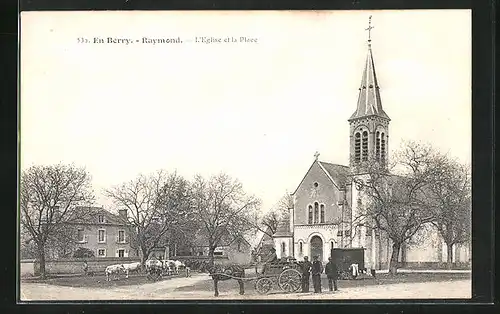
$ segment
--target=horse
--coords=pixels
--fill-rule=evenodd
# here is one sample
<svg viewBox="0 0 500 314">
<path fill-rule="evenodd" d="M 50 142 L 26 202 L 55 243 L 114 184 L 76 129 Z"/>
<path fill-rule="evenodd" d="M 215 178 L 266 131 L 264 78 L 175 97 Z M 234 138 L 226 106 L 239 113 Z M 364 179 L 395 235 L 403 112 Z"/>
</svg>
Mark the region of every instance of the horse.
<svg viewBox="0 0 500 314">
<path fill-rule="evenodd" d="M 244 294 L 244 283 L 242 279 L 239 278 L 245 278 L 245 272 L 244 268 L 238 265 L 226 265 L 228 266 L 220 265 L 214 265 L 207 268 L 207 269 L 214 282 L 214 295 L 215 297 L 219 296 L 218 285 L 218 281 L 224 281 L 232 279 L 237 280 L 239 285 L 239 294 L 242 295 Z"/>
</svg>

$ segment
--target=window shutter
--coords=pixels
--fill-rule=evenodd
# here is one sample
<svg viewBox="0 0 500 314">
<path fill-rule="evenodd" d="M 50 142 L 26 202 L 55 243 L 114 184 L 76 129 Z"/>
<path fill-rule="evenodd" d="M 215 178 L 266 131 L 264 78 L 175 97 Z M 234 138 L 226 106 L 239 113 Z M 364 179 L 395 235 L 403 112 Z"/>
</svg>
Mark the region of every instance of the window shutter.
<svg viewBox="0 0 500 314">
<path fill-rule="evenodd" d="M 115 257 L 119 257 L 119 251 L 117 248 L 115 255 Z"/>
<path fill-rule="evenodd" d="M 126 249 L 125 248 L 124 257 L 129 257 L 129 251 L 130 250 Z"/>
</svg>

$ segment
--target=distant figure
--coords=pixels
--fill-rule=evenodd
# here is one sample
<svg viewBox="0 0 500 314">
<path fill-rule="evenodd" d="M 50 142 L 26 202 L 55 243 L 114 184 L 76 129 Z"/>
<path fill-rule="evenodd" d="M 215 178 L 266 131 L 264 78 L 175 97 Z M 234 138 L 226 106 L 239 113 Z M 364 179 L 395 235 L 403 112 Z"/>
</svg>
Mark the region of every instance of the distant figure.
<svg viewBox="0 0 500 314">
<path fill-rule="evenodd" d="M 323 266 L 318 256 L 314 256 L 312 266 L 312 277 L 314 289 L 314 293 L 321 293 L 321 274 L 323 271 Z"/>
<path fill-rule="evenodd" d="M 352 264 L 351 264 L 349 268 L 351 275 L 353 279 L 357 278 L 357 277 L 359 273 L 359 268 L 358 264 L 354 263 Z"/>
<path fill-rule="evenodd" d="M 372 268 L 371 270 L 371 274 L 374 279 L 376 279 L 376 270 Z"/>
<path fill-rule="evenodd" d="M 186 273 L 186 277 L 190 277 L 190 267 L 188 266 L 185 267 Z"/>
<path fill-rule="evenodd" d="M 87 261 L 84 261 L 83 264 L 83 270 L 85 275 L 87 276 L 88 274 L 88 265 Z"/>
<path fill-rule="evenodd" d="M 302 292 L 309 292 L 309 287 L 310 283 L 309 282 L 310 272 L 312 267 L 312 263 L 310 262 L 309 261 L 307 256 L 304 256 L 304 261 L 302 264 Z"/>
<path fill-rule="evenodd" d="M 338 268 L 334 261 L 332 261 L 332 257 L 329 257 L 329 261 L 326 265 L 325 268 L 325 272 L 327 275 L 329 287 L 329 291 L 338 291 L 337 283 L 338 277 Z M 333 283 L 333 288 L 332 286 Z"/>
</svg>

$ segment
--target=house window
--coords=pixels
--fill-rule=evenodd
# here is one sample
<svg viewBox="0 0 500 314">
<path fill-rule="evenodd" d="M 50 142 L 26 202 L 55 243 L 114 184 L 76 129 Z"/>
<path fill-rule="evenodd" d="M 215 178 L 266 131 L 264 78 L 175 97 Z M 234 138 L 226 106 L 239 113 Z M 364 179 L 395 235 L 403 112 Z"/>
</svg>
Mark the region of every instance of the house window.
<svg viewBox="0 0 500 314">
<path fill-rule="evenodd" d="M 125 250 L 123 249 L 118 249 L 118 257 L 125 257 Z"/>
<path fill-rule="evenodd" d="M 334 242 L 332 241 L 330 242 L 331 250 L 335 249 L 334 248 Z"/>
<path fill-rule="evenodd" d="M 98 249 L 98 257 L 106 257 L 106 249 Z"/>
<path fill-rule="evenodd" d="M 105 222 L 104 215 L 98 215 L 98 222 L 100 223 L 104 223 Z"/>
<path fill-rule="evenodd" d="M 318 207 L 319 205 L 316 201 L 314 204 L 314 223 L 318 223 L 319 221 L 318 217 L 319 215 L 319 209 Z"/>
<path fill-rule="evenodd" d="M 218 251 L 213 253 L 215 257 L 216 256 L 222 256 L 223 254 L 223 252 L 222 251 Z"/>
<path fill-rule="evenodd" d="M 358 163 L 360 162 L 361 148 L 360 133 L 356 133 L 355 135 L 354 152 L 355 162 Z"/>
<path fill-rule="evenodd" d="M 282 242 L 281 247 L 282 254 L 285 254 L 286 247 L 284 242 Z"/>
<path fill-rule="evenodd" d="M 368 159 L 368 132 L 366 131 L 363 132 L 362 141 L 362 159 L 363 161 L 367 161 Z"/>
<path fill-rule="evenodd" d="M 325 221 L 325 209 L 323 204 L 321 204 L 320 209 L 320 223 L 324 223 Z"/>
<path fill-rule="evenodd" d="M 309 205 L 308 210 L 308 223 L 311 224 L 313 223 L 313 210 L 311 205 Z"/>
<path fill-rule="evenodd" d="M 84 242 L 84 230 L 82 229 L 78 229 L 77 232 L 77 241 L 80 242 Z"/>
<path fill-rule="evenodd" d="M 106 238 L 105 240 L 105 230 L 103 229 L 99 229 L 98 232 L 98 242 L 105 242 Z"/>
<path fill-rule="evenodd" d="M 303 243 L 301 242 L 299 242 L 299 254 L 302 255 L 303 253 Z"/>
<path fill-rule="evenodd" d="M 124 230 L 119 230 L 118 233 L 118 242 L 122 243 L 125 242 L 125 234 Z"/>
</svg>

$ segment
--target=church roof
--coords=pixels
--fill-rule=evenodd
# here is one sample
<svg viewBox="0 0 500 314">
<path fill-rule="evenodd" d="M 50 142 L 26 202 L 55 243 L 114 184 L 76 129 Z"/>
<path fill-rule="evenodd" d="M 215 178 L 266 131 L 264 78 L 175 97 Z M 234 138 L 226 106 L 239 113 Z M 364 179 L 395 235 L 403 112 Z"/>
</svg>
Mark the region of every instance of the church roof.
<svg viewBox="0 0 500 314">
<path fill-rule="evenodd" d="M 292 235 L 289 224 L 290 224 L 289 218 L 287 214 L 280 222 L 278 225 L 277 229 L 273 236 L 274 237 L 285 237 L 292 236 Z"/>
<path fill-rule="evenodd" d="M 348 176 L 350 173 L 350 168 L 347 166 L 336 164 L 329 163 L 321 161 L 317 161 L 327 173 L 331 179 L 337 186 L 339 189 L 345 187 L 345 186 L 348 181 Z"/>
<path fill-rule="evenodd" d="M 357 106 L 356 110 L 352 115 L 349 120 L 370 116 L 378 116 L 390 120 L 390 119 L 383 109 L 380 94 L 379 87 L 374 64 L 370 40 L 369 39 L 368 48 L 368 52 L 360 86 Z"/>
</svg>

